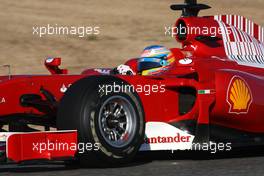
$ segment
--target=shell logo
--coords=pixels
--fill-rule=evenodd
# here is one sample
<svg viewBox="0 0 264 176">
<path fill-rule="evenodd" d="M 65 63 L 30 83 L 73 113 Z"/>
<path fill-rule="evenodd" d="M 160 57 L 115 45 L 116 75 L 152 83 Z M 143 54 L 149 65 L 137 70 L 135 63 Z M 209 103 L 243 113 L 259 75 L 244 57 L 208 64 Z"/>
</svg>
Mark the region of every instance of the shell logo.
<svg viewBox="0 0 264 176">
<path fill-rule="evenodd" d="M 241 114 L 245 114 L 249 112 L 248 111 L 253 100 L 252 94 L 251 90 L 249 86 L 246 82 L 245 80 L 238 76 L 234 76 L 230 81 L 227 93 L 227 101 L 230 106 L 229 113 Z"/>
</svg>

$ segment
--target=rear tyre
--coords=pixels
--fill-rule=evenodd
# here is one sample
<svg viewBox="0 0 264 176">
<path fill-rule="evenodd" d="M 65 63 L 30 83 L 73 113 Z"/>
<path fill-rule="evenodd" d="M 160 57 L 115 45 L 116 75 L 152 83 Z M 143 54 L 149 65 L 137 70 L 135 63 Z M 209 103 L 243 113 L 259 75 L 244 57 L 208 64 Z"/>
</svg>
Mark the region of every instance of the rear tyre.
<svg viewBox="0 0 264 176">
<path fill-rule="evenodd" d="M 135 156 L 144 140 L 145 127 L 144 112 L 139 98 L 137 94 L 132 92 L 117 92 L 105 93 L 101 88 L 107 85 L 116 85 L 123 86 L 128 84 L 118 78 L 110 76 L 92 76 L 81 80 L 72 85 L 61 100 L 57 118 L 57 127 L 61 130 L 69 130 L 78 129 L 79 146 L 88 146 L 88 148 L 79 150 L 78 156 L 82 164 L 92 166 L 112 166 L 129 162 Z"/>
</svg>

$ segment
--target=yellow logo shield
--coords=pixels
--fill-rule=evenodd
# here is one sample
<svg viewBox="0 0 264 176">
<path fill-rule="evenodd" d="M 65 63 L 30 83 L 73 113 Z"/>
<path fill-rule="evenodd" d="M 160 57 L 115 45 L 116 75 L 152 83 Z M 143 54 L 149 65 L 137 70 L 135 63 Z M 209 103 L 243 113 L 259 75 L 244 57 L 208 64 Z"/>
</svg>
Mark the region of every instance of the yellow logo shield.
<svg viewBox="0 0 264 176">
<path fill-rule="evenodd" d="M 252 102 L 252 94 L 249 86 L 246 82 L 245 80 L 240 77 L 236 76 L 234 76 L 230 81 L 227 93 L 227 101 L 230 106 L 229 113 L 244 114 L 248 113 L 248 111 Z"/>
</svg>

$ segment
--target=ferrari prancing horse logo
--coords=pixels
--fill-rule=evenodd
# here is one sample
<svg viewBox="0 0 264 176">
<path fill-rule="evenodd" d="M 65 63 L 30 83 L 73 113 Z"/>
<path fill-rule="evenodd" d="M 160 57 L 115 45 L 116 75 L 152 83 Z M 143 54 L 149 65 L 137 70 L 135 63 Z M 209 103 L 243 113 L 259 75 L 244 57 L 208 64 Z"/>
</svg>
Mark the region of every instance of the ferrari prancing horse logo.
<svg viewBox="0 0 264 176">
<path fill-rule="evenodd" d="M 249 112 L 248 111 L 253 100 L 252 93 L 249 86 L 246 82 L 245 80 L 238 76 L 234 76 L 230 81 L 227 93 L 227 101 L 230 106 L 229 111 L 229 113 L 241 114 L 245 114 Z"/>
</svg>

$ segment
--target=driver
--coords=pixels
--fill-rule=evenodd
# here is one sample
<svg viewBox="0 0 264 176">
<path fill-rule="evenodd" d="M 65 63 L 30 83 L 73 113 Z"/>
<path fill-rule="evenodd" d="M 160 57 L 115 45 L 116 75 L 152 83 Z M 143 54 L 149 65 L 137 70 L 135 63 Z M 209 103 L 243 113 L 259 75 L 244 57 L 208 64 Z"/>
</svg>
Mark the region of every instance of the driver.
<svg viewBox="0 0 264 176">
<path fill-rule="evenodd" d="M 156 75 L 162 74 L 162 73 L 170 68 L 175 61 L 175 59 L 171 51 L 165 47 L 164 46 L 156 45 L 151 45 L 153 46 L 146 47 L 143 51 L 140 57 L 136 61 L 136 71 L 130 63 L 134 63 L 132 61 L 125 64 L 126 65 L 121 65 L 116 68 L 116 70 L 119 74 L 126 75 L 134 75 L 138 74 L 143 76 Z"/>
</svg>

